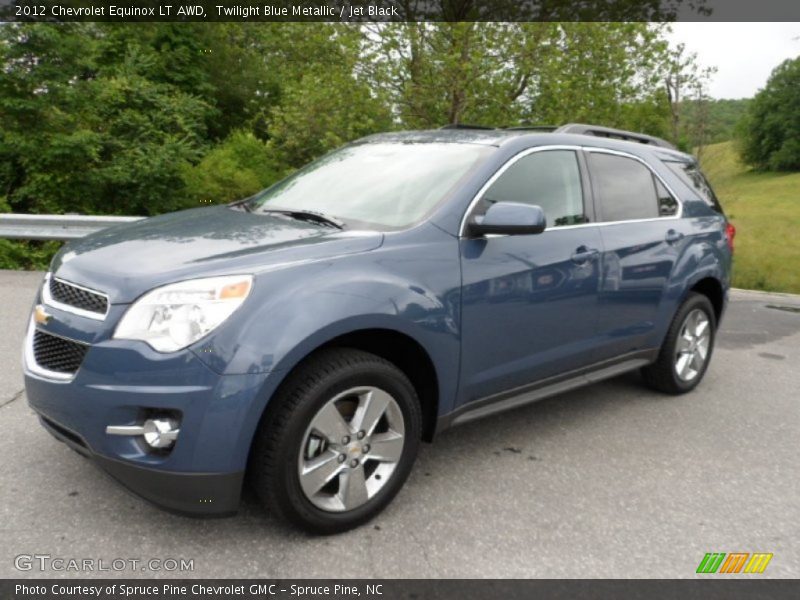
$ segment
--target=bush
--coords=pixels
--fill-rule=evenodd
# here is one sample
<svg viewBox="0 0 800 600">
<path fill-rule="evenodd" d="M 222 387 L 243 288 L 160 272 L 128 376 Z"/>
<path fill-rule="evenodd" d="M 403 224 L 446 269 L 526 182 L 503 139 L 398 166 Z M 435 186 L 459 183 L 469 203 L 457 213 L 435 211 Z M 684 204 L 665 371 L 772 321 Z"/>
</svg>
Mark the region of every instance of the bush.
<svg viewBox="0 0 800 600">
<path fill-rule="evenodd" d="M 209 152 L 195 165 L 185 164 L 183 175 L 186 196 L 191 205 L 202 204 L 223 203 L 247 197 L 268 186 L 280 177 L 281 171 L 274 161 L 267 145 L 249 132 L 236 131 Z"/>
<path fill-rule="evenodd" d="M 53 256 L 61 246 L 61 242 L 53 241 L 47 241 L 43 242 L 0 239 L 0 269 L 46 270 Z"/>
</svg>

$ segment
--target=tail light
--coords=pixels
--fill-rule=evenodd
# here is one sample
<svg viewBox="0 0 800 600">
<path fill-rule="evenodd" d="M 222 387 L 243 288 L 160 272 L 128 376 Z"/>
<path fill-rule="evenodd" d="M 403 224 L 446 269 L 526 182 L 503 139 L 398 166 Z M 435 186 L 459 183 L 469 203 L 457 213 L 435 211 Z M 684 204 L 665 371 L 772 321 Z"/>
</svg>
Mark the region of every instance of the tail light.
<svg viewBox="0 0 800 600">
<path fill-rule="evenodd" d="M 734 240 L 736 233 L 736 229 L 734 225 L 728 222 L 725 228 L 725 232 L 727 243 L 732 254 L 734 251 Z"/>
</svg>

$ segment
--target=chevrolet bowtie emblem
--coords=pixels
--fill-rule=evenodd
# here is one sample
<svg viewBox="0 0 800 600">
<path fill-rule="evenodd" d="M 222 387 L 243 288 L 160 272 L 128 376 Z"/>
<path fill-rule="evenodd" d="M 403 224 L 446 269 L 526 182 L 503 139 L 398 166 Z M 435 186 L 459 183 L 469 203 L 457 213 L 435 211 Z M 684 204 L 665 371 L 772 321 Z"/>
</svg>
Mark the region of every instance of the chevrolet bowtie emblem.
<svg viewBox="0 0 800 600">
<path fill-rule="evenodd" d="M 51 314 L 47 313 L 43 305 L 40 304 L 35 307 L 34 312 L 34 319 L 37 324 L 47 324 L 52 318 Z"/>
</svg>

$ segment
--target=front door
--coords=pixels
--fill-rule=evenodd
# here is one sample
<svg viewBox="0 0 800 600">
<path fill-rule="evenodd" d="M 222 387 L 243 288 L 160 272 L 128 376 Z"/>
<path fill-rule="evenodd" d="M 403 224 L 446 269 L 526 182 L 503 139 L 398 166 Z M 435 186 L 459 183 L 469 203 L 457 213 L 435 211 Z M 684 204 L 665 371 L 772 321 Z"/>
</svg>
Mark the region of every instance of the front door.
<svg viewBox="0 0 800 600">
<path fill-rule="evenodd" d="M 499 201 L 523 202 L 540 206 L 546 215 L 548 226 L 542 234 L 471 238 L 464 235 L 460 241 L 463 285 L 462 300 L 462 339 L 461 400 L 468 402 L 581 367 L 592 362 L 596 331 L 595 311 L 598 300 L 599 264 L 602 243 L 599 229 L 588 222 L 586 181 L 581 169 L 577 150 L 544 150 L 528 153 L 513 159 L 486 189 L 468 219 L 481 214 L 493 203 Z"/>
</svg>

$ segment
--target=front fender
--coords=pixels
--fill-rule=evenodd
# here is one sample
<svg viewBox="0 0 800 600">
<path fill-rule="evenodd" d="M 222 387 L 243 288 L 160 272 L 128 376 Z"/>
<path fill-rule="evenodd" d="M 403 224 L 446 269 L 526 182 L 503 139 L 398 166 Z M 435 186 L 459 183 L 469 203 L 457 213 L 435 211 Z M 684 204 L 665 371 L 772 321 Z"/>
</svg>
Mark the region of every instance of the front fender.
<svg viewBox="0 0 800 600">
<path fill-rule="evenodd" d="M 246 303 L 219 332 L 193 349 L 197 356 L 219 374 L 288 372 L 314 350 L 342 335 L 366 329 L 383 329 L 398 332 L 412 338 L 428 353 L 440 381 L 439 400 L 441 409 L 447 409 L 455 396 L 458 377 L 460 342 L 460 274 L 456 239 L 441 232 L 431 238 L 400 245 L 389 245 L 364 254 L 339 257 L 330 260 L 293 265 L 287 268 L 257 275 L 253 290 Z"/>
</svg>

